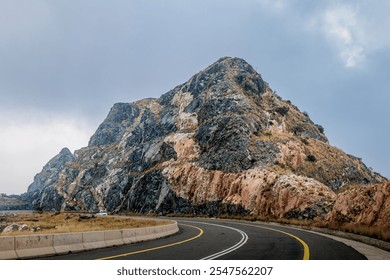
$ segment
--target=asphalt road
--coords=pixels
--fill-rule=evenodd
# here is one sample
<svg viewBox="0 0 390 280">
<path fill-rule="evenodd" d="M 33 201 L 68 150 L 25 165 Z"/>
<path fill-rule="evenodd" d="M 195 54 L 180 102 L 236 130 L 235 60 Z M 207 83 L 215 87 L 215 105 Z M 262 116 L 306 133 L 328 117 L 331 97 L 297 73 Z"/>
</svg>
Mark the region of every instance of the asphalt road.
<svg viewBox="0 0 390 280">
<path fill-rule="evenodd" d="M 281 226 L 271 225 L 265 223 L 209 219 L 177 219 L 180 229 L 179 233 L 161 239 L 145 242 L 68 254 L 42 258 L 41 259 L 85 260 L 104 259 L 166 260 L 191 260 L 204 259 L 237 260 L 301 260 L 305 259 L 316 260 L 354 260 L 367 259 L 363 255 L 345 244 L 317 234 Z"/>
</svg>

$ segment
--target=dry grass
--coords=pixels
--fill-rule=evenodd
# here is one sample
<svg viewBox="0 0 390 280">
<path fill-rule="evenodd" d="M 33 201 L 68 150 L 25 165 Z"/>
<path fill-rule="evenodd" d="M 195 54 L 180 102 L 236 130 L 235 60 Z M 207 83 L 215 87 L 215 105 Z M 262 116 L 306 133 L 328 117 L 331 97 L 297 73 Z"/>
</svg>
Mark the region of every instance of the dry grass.
<svg viewBox="0 0 390 280">
<path fill-rule="evenodd" d="M 8 233 L 3 233 L 0 235 L 18 235 L 41 234 L 76 232 L 107 230 L 134 228 L 156 226 L 170 223 L 170 221 L 160 221 L 149 219 L 144 219 L 124 217 L 114 217 L 110 216 L 102 217 L 94 217 L 72 213 L 45 213 L 41 214 L 20 214 L 13 216 L 0 216 L 0 225 L 7 225 L 14 224 L 21 225 L 26 224 L 29 228 L 29 230 L 23 231 L 16 231 Z"/>
<path fill-rule="evenodd" d="M 362 225 L 348 225 L 343 227 L 342 227 L 344 231 L 362 235 L 390 242 L 390 228 L 384 228 L 372 226 Z"/>
<path fill-rule="evenodd" d="M 370 225 L 360 224 L 345 224 L 341 225 L 333 223 L 332 224 L 326 223 L 321 224 L 323 225 L 316 225 L 314 226 L 327 228 L 331 229 L 360 235 L 369 237 L 381 240 L 388 242 L 390 242 L 390 227 L 368 226 Z"/>
</svg>

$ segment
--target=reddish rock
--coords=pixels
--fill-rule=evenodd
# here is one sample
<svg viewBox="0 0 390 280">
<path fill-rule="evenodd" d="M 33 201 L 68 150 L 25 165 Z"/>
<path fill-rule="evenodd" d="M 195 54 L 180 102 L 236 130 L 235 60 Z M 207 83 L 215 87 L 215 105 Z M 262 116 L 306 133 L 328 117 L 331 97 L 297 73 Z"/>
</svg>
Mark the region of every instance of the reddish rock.
<svg viewBox="0 0 390 280">
<path fill-rule="evenodd" d="M 380 226 L 383 227 L 390 227 L 390 182 L 388 181 L 384 183 L 372 185 L 363 185 L 347 187 L 338 194 L 336 202 L 331 212 L 327 215 L 326 220 L 331 222 L 359 224 Z"/>
</svg>

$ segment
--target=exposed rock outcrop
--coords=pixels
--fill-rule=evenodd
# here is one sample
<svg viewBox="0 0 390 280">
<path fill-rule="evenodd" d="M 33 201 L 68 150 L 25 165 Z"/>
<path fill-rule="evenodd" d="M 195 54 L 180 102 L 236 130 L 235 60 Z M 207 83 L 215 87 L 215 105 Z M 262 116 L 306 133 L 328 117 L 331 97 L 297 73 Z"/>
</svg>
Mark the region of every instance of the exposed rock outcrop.
<svg viewBox="0 0 390 280">
<path fill-rule="evenodd" d="M 322 217 L 326 213 L 330 211 L 336 199 L 335 193 L 328 187 L 313 179 L 295 175 L 282 175 L 275 172 L 257 168 L 244 171 L 240 173 L 226 173 L 222 171 L 212 171 L 189 164 L 185 164 L 174 168 L 168 168 L 167 173 L 168 180 L 175 193 L 191 201 L 195 204 L 204 204 L 210 201 L 220 201 L 225 204 L 232 205 L 240 205 L 251 213 L 262 218 L 272 217 L 279 218 L 287 218 L 292 217 L 301 219 L 306 218 Z"/>
<path fill-rule="evenodd" d="M 378 183 L 385 179 L 368 169 L 360 159 L 346 154 L 337 148 L 330 146 L 321 126 L 312 122 L 309 117 L 290 102 L 281 99 L 252 67 L 242 59 L 225 57 L 219 60 L 184 83 L 156 99 L 145 99 L 130 104 L 116 103 L 90 140 L 88 146 L 77 151 L 74 156 L 64 150 L 44 167 L 43 171 L 37 175 L 27 191 L 34 199 L 33 207 L 45 210 L 95 210 L 103 208 L 113 211 L 122 211 L 168 213 L 193 213 L 215 215 L 229 213 L 266 217 L 311 219 L 324 216 L 331 211 L 337 200 L 335 191 L 344 185 Z"/>
<path fill-rule="evenodd" d="M 344 188 L 338 195 L 334 206 L 331 212 L 327 215 L 326 220 L 340 224 L 350 223 L 355 224 L 360 224 L 370 226 L 390 227 L 390 182 L 388 181 L 384 183 L 373 185 L 357 185 Z"/>
</svg>

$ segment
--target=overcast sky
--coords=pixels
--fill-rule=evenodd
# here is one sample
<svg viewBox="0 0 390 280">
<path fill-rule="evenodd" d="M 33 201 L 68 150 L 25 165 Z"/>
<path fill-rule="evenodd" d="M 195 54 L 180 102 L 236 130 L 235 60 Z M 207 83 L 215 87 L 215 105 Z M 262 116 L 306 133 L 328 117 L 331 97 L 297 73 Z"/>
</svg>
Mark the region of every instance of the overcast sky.
<svg viewBox="0 0 390 280">
<path fill-rule="evenodd" d="M 111 106 L 117 102 L 129 102 L 148 97 L 158 97 L 178 85 L 223 56 L 241 57 L 253 66 L 283 99 L 290 100 L 302 110 L 307 112 L 313 121 L 323 126 L 331 144 L 350 154 L 361 157 L 368 166 L 385 176 L 390 178 L 390 134 L 389 115 L 390 93 L 390 1 L 384 0 L 339 1 L 285 0 L 166 0 L 162 1 L 128 0 L 0 0 L 0 192 L 20 194 L 24 192 L 44 165 L 65 146 L 73 151 L 87 145 L 89 138 L 106 116 Z"/>
</svg>

